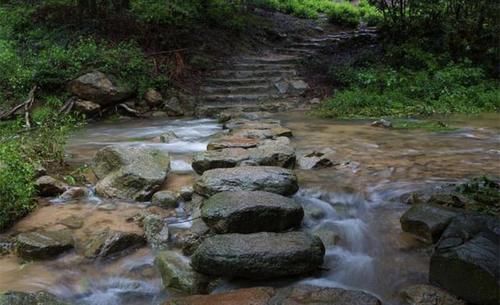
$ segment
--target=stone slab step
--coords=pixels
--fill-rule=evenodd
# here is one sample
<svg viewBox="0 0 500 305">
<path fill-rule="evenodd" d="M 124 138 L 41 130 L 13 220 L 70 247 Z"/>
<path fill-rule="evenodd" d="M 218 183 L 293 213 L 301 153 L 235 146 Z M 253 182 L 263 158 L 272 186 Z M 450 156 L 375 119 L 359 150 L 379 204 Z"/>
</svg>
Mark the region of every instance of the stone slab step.
<svg viewBox="0 0 500 305">
<path fill-rule="evenodd" d="M 302 275 L 314 272 L 323 264 L 325 249 L 323 244 L 319 238 L 303 232 L 273 233 L 264 232 L 249 234 L 225 234 L 212 236 L 205 239 L 192 256 L 192 265 L 195 270 L 204 274 L 218 276 L 257 279 L 266 279 Z"/>
<path fill-rule="evenodd" d="M 248 93 L 253 94 L 274 94 L 278 93 L 277 89 L 273 86 L 269 84 L 265 84 L 261 85 L 237 86 L 204 86 L 200 88 L 201 91 L 206 93 L 213 94 L 244 94 Z"/>
<path fill-rule="evenodd" d="M 319 49 L 324 47 L 326 45 L 316 42 L 301 42 L 299 43 L 294 43 L 289 46 L 289 47 L 293 48 L 306 49 L 311 49 L 311 50 L 315 49 Z"/>
<path fill-rule="evenodd" d="M 251 78 L 237 78 L 239 79 L 231 78 L 209 78 L 205 80 L 207 86 L 208 85 L 213 85 L 234 86 L 243 86 L 258 85 L 262 85 L 269 84 L 269 78 L 265 78 L 261 77 L 259 78 L 255 78 L 249 77 Z"/>
<path fill-rule="evenodd" d="M 268 64 L 294 64 L 298 62 L 302 58 L 295 56 L 287 55 L 283 55 L 271 54 L 263 57 L 251 56 L 246 56 L 241 58 L 240 62 L 243 63 Z"/>
<path fill-rule="evenodd" d="M 212 103 L 214 102 L 222 104 L 232 104 L 234 105 L 238 103 L 255 102 L 270 100 L 276 99 L 282 96 L 265 93 L 263 94 L 217 94 L 201 96 L 200 101 L 207 103 Z"/>
<path fill-rule="evenodd" d="M 277 69 L 278 70 L 219 70 L 214 72 L 214 75 L 221 77 L 249 78 L 252 77 L 291 77 L 297 75 L 297 71 L 292 69 L 285 70 L 281 70 Z"/>
<path fill-rule="evenodd" d="M 279 62 L 275 63 L 271 62 L 269 63 L 238 63 L 234 64 L 231 66 L 231 70 L 240 70 L 238 71 L 244 70 L 242 71 L 249 70 L 294 70 L 297 66 L 293 64 L 284 64 Z"/>
<path fill-rule="evenodd" d="M 299 48 L 277 48 L 275 51 L 282 54 L 302 55 L 313 55 L 315 52 L 309 49 Z"/>
</svg>

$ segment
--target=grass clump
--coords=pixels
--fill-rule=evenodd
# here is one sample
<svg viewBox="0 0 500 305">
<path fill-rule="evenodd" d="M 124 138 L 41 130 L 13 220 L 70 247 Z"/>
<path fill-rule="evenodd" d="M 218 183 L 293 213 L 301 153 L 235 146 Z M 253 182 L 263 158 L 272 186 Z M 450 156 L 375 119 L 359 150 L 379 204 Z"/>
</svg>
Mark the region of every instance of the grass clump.
<svg viewBox="0 0 500 305">
<path fill-rule="evenodd" d="M 356 118 L 373 118 L 382 116 L 397 117 L 440 114 L 492 112 L 500 110 L 500 88 L 497 82 L 488 78 L 482 68 L 474 67 L 468 63 L 442 65 L 440 66 L 428 65 L 426 69 L 416 70 L 403 67 L 399 69 L 384 65 L 353 69 L 342 72 L 341 79 L 346 88 L 337 92 L 334 96 L 326 101 L 316 112 L 319 116 L 328 117 Z"/>
</svg>

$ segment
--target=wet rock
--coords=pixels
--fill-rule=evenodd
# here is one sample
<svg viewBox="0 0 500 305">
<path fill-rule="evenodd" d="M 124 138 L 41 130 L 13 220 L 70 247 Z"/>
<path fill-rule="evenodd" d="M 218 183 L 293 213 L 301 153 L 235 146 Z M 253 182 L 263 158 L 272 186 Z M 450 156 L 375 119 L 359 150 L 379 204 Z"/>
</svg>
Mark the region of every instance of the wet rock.
<svg viewBox="0 0 500 305">
<path fill-rule="evenodd" d="M 268 232 L 277 232 L 300 226 L 304 213 L 302 207 L 292 199 L 277 194 L 258 191 L 250 192 L 240 191 L 238 192 L 225 192 L 216 194 L 204 202 L 201 209 L 201 215 L 204 222 L 216 233 L 250 233 L 267 231 Z"/>
<path fill-rule="evenodd" d="M 189 259 L 173 251 L 160 251 L 156 257 L 155 262 L 161 274 L 163 286 L 167 289 L 174 289 L 191 294 L 199 294 L 208 293 L 209 279 L 205 276 L 194 271 L 191 266 Z"/>
<path fill-rule="evenodd" d="M 114 78 L 103 73 L 96 71 L 81 76 L 69 83 L 69 89 L 71 93 L 81 98 L 82 99 L 92 101 L 102 106 L 106 106 L 124 100 L 129 97 L 134 93 L 131 89 L 118 83 Z"/>
<path fill-rule="evenodd" d="M 298 188 L 297 177 L 292 171 L 278 167 L 263 166 L 261 167 L 251 167 L 248 166 L 225 169 L 215 169 L 204 172 L 202 176 L 197 181 L 194 186 L 195 191 L 202 196 L 210 196 L 219 192 L 230 191 L 265 191 L 285 195 L 291 195 L 297 192 Z"/>
<path fill-rule="evenodd" d="M 144 95 L 144 99 L 146 102 L 150 107 L 154 107 L 160 105 L 162 102 L 163 98 L 161 94 L 161 93 L 154 89 L 150 88 L 151 89 L 148 89 Z"/>
<path fill-rule="evenodd" d="M 102 110 L 101 105 L 98 104 L 94 102 L 75 98 L 74 103 L 74 110 L 79 113 L 87 115 L 90 115 L 98 113 Z"/>
<path fill-rule="evenodd" d="M 298 286 L 296 287 L 284 288 L 280 289 L 272 300 L 270 304 L 291 305 L 308 305 L 312 304 L 317 305 L 382 305 L 381 301 L 369 294 L 361 291 L 348 290 L 337 288 L 320 287 L 310 286 Z"/>
<path fill-rule="evenodd" d="M 73 238 L 70 230 L 64 229 L 66 230 L 50 231 L 38 231 L 18 234 L 15 239 L 16 247 L 16 251 L 17 255 L 24 259 L 33 260 L 54 258 L 58 255 L 72 248 L 73 248 Z"/>
<path fill-rule="evenodd" d="M 192 166 L 196 173 L 201 174 L 206 171 L 211 169 L 220 168 L 229 168 L 237 166 L 241 162 L 250 158 L 249 151 L 241 148 L 227 148 L 229 149 L 214 150 L 210 150 L 202 152 L 196 154 L 193 159 Z"/>
<path fill-rule="evenodd" d="M 298 164 L 301 169 L 309 170 L 312 169 L 319 169 L 331 167 L 335 165 L 335 163 L 332 158 L 335 153 L 333 150 L 326 149 L 319 152 L 315 151 L 307 154 L 303 156 L 298 159 Z"/>
<path fill-rule="evenodd" d="M 55 295 L 42 291 L 34 293 L 19 292 L 9 291 L 10 292 L 0 293 L 0 305 L 68 305 L 70 304 L 58 299 Z"/>
<path fill-rule="evenodd" d="M 117 204 L 113 203 L 106 203 L 102 204 L 99 204 L 97 208 L 101 211 L 114 211 L 118 208 Z"/>
<path fill-rule="evenodd" d="M 182 200 L 187 202 L 192 200 L 193 195 L 194 191 L 193 187 L 191 186 L 184 186 L 186 187 L 182 187 L 179 192 L 179 195 Z"/>
<path fill-rule="evenodd" d="M 269 303 L 276 290 L 270 287 L 257 287 L 255 288 L 243 288 L 227 292 L 220 292 L 208 295 L 193 295 L 191 296 L 174 298 L 163 305 L 275 305 L 275 303 Z"/>
<path fill-rule="evenodd" d="M 60 196 L 60 199 L 65 200 L 71 200 L 80 199 L 88 196 L 89 192 L 87 188 L 81 187 L 71 187 Z"/>
<path fill-rule="evenodd" d="M 421 285 L 415 285 L 405 288 L 401 293 L 405 305 L 467 305 L 464 301 L 460 300 L 454 296 L 450 295 L 449 293 L 437 287 L 429 285 L 419 284 Z"/>
<path fill-rule="evenodd" d="M 433 243 L 437 242 L 441 235 L 453 218 L 460 214 L 460 211 L 448 208 L 433 205 L 423 204 L 418 204 L 413 206 L 403 214 L 400 220 L 403 231 L 411 233 L 428 242 Z"/>
<path fill-rule="evenodd" d="M 173 97 L 164 102 L 163 106 L 169 117 L 170 116 L 180 116 L 184 115 L 184 112 L 181 106 L 181 104 L 178 98 L 177 97 Z"/>
<path fill-rule="evenodd" d="M 291 81 L 290 82 L 292 92 L 302 94 L 305 90 L 309 89 L 309 85 L 304 81 L 302 80 L 293 80 Z"/>
<path fill-rule="evenodd" d="M 291 143 L 290 138 L 286 137 L 277 137 L 273 139 L 266 139 L 262 141 L 261 141 L 260 145 L 290 145 Z"/>
<path fill-rule="evenodd" d="M 500 269 L 498 263 L 498 257 L 500 246 L 500 222 L 499 218 L 482 215 L 461 215 L 453 219 L 443 234 L 436 247 L 431 259 L 429 276 L 430 282 L 443 288 L 455 295 L 473 304 L 496 305 L 500 302 Z"/>
<path fill-rule="evenodd" d="M 209 295 L 197 295 L 179 298 L 175 298 L 167 302 L 165 305 L 268 305 L 275 292 L 275 288 L 260 287 L 255 288 L 247 288 L 235 290 L 229 292 L 217 293 Z"/>
<path fill-rule="evenodd" d="M 0 238 L 0 256 L 10 254 L 15 248 L 15 241 L 9 238 L 2 238 L 4 237 Z"/>
<path fill-rule="evenodd" d="M 170 209 L 176 208 L 178 205 L 179 196 L 175 192 L 169 191 L 159 191 L 154 194 L 152 198 L 152 204 L 158 206 L 165 208 Z"/>
<path fill-rule="evenodd" d="M 391 128 L 393 127 L 392 122 L 389 121 L 384 119 L 380 119 L 380 120 L 375 121 L 371 123 L 371 126 L 374 127 Z"/>
<path fill-rule="evenodd" d="M 154 118 L 164 118 L 168 117 L 168 113 L 164 111 L 155 111 L 151 113 L 150 116 Z"/>
<path fill-rule="evenodd" d="M 259 139 L 252 139 L 243 137 L 233 136 L 226 136 L 221 138 L 213 140 L 208 144 L 207 149 L 210 150 L 217 150 L 229 148 L 249 148 L 256 147 L 259 143 Z"/>
<path fill-rule="evenodd" d="M 325 227 L 321 227 L 317 229 L 315 229 L 312 233 L 312 234 L 320 238 L 326 248 L 330 248 L 336 245 L 337 245 L 340 240 L 340 234 L 336 231 L 331 228 Z"/>
<path fill-rule="evenodd" d="M 135 233 L 115 231 L 109 229 L 105 229 L 96 233 L 87 240 L 81 241 L 82 244 L 76 248 L 87 258 L 104 257 L 116 254 L 126 249 L 135 248 L 144 244 L 145 240 L 144 236 Z"/>
<path fill-rule="evenodd" d="M 78 229 L 82 227 L 83 227 L 84 221 L 82 217 L 76 215 L 72 215 L 72 216 L 67 217 L 58 222 L 61 224 L 69 228 L 70 229 Z"/>
<path fill-rule="evenodd" d="M 192 266 L 198 272 L 209 275 L 240 278 L 263 279 L 292 276 L 308 274 L 318 269 L 322 264 L 325 251 L 324 247 L 320 239 L 304 232 L 239 234 L 226 234 L 207 237 L 197 249 L 192 257 Z"/>
<path fill-rule="evenodd" d="M 103 196 L 124 199 L 130 199 L 138 201 L 144 201 L 148 200 L 164 181 L 170 168 L 170 159 L 168 153 L 164 151 L 156 149 L 146 145 L 136 145 L 121 144 L 108 146 L 98 151 L 93 161 L 92 169 L 99 180 L 96 186 L 97 193 Z"/>
<path fill-rule="evenodd" d="M 38 195 L 45 197 L 52 197 L 57 196 L 65 192 L 68 188 L 67 184 L 54 178 L 50 176 L 42 176 L 35 181 L 35 187 L 37 191 Z"/>
<path fill-rule="evenodd" d="M 154 249 L 163 249 L 167 248 L 167 244 L 169 240 L 169 232 L 168 225 L 161 216 L 153 214 L 149 214 L 151 215 L 146 215 L 142 221 L 142 223 L 146 239 L 149 245 Z"/>
<path fill-rule="evenodd" d="M 261 140 L 265 139 L 269 139 L 273 137 L 273 132 L 269 129 L 236 129 L 231 132 L 232 136 L 236 137 L 240 137 L 254 139 Z"/>
<path fill-rule="evenodd" d="M 280 127 L 281 123 L 279 120 L 273 120 L 271 119 L 256 121 L 248 119 L 238 118 L 240 119 L 233 119 L 223 125 L 224 129 L 236 130 L 237 129 L 251 129 L 262 130 L 271 129 L 276 127 Z"/>
<path fill-rule="evenodd" d="M 286 94 L 289 90 L 290 85 L 289 84 L 287 81 L 281 81 L 274 83 L 275 88 L 277 89 L 280 94 Z"/>
<path fill-rule="evenodd" d="M 296 159 L 295 150 L 291 147 L 287 145 L 273 144 L 265 144 L 259 146 L 256 148 L 252 148 L 248 150 L 251 160 L 255 161 L 257 164 L 267 166 L 277 166 L 287 168 L 293 168 L 295 164 Z"/>
<path fill-rule="evenodd" d="M 153 142 L 160 143 L 171 143 L 177 141 L 178 139 L 177 135 L 172 131 L 168 131 L 164 133 L 154 138 L 153 137 Z"/>
</svg>

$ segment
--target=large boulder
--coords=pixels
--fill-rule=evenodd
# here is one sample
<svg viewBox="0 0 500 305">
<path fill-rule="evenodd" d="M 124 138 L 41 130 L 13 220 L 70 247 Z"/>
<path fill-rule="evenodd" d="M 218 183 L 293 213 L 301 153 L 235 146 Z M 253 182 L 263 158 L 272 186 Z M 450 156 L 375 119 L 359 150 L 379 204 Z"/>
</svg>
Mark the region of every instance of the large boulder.
<svg viewBox="0 0 500 305">
<path fill-rule="evenodd" d="M 193 254 L 192 259 L 192 265 L 195 270 L 204 274 L 218 276 L 257 279 L 263 279 L 294 276 L 298 275 L 309 274 L 315 271 L 322 265 L 325 252 L 325 249 L 320 239 L 316 237 L 303 232 L 275 233 L 264 232 L 249 234 L 231 234 L 217 235 L 206 238 Z"/>
<path fill-rule="evenodd" d="M 145 145 L 118 144 L 105 147 L 97 152 L 92 165 L 94 173 L 99 180 L 96 186 L 96 191 L 101 196 L 141 201 L 145 201 L 151 198 L 152 194 L 157 191 L 165 180 L 170 167 L 170 159 L 167 152 Z"/>
<path fill-rule="evenodd" d="M 115 231 L 109 229 L 105 229 L 84 240 L 79 241 L 77 248 L 86 258 L 104 257 L 116 254 L 124 250 L 138 247 L 144 244 L 145 240 L 144 236 L 135 233 Z"/>
<path fill-rule="evenodd" d="M 198 179 L 194 186 L 195 191 L 202 196 L 210 196 L 220 192 L 229 191 L 254 191 L 259 190 L 285 195 L 292 195 L 298 191 L 298 184 L 296 175 L 290 170 L 278 167 L 264 166 L 260 167 L 245 166 L 225 169 L 214 169 L 204 172 L 202 176 Z"/>
<path fill-rule="evenodd" d="M 254 161 L 259 165 L 268 166 L 277 166 L 287 168 L 293 168 L 295 164 L 296 159 L 295 150 L 291 146 L 273 143 L 261 145 L 257 147 L 249 149 L 250 159 Z"/>
<path fill-rule="evenodd" d="M 496 305 L 500 303 L 500 275 L 499 260 L 500 238 L 500 220 L 494 217 L 479 215 L 463 215 L 454 218 L 442 235 L 431 258 L 429 275 L 431 283 L 435 284 L 473 304 Z"/>
<path fill-rule="evenodd" d="M 65 230 L 51 231 L 38 231 L 18 234 L 15 240 L 17 255 L 24 259 L 51 259 L 64 252 L 72 248 L 73 248 L 73 240 L 71 231 L 64 229 Z"/>
<path fill-rule="evenodd" d="M 195 171 L 199 174 L 211 169 L 220 168 L 231 168 L 236 166 L 243 161 L 249 159 L 250 155 L 246 149 L 238 148 L 227 148 L 229 149 L 215 150 L 210 150 L 196 154 L 193 159 L 192 166 Z"/>
<path fill-rule="evenodd" d="M 418 284 L 420 285 L 415 285 L 405 288 L 401 293 L 404 303 L 404 305 L 467 305 L 464 301 L 460 300 L 454 296 L 450 294 L 444 290 L 434 286 L 422 284 Z"/>
<path fill-rule="evenodd" d="M 128 87 L 118 83 L 114 78 L 103 73 L 97 71 L 95 72 L 87 73 L 70 82 L 69 87 L 70 92 L 82 99 L 97 103 L 102 106 L 107 106 L 123 100 L 133 95 L 134 91 L 129 88 Z"/>
<path fill-rule="evenodd" d="M 192 270 L 189 259 L 173 251 L 160 251 L 155 258 L 155 262 L 160 272 L 163 285 L 166 289 L 173 289 L 188 293 L 188 294 L 207 293 L 208 291 L 209 280 L 207 277 Z"/>
<path fill-rule="evenodd" d="M 10 292 L 0 293 L 0 305 L 69 305 L 69 303 L 64 302 L 61 300 L 57 299 L 57 297 L 47 292 L 41 291 L 34 293 L 20 292 L 8 291 Z"/>
<path fill-rule="evenodd" d="M 433 243 L 437 242 L 441 235 L 453 218 L 460 214 L 460 211 L 453 209 L 439 206 L 424 204 L 418 204 L 413 206 L 403 214 L 400 220 L 403 231 L 411 233 L 428 242 Z"/>
<path fill-rule="evenodd" d="M 216 194 L 204 202 L 201 209 L 201 215 L 204 222 L 216 233 L 250 233 L 267 231 L 268 232 L 277 232 L 286 230 L 300 225 L 304 214 L 302 207 L 292 199 L 277 194 L 259 191 L 247 192 L 249 191 L 240 191 L 238 192 L 225 192 Z"/>
</svg>

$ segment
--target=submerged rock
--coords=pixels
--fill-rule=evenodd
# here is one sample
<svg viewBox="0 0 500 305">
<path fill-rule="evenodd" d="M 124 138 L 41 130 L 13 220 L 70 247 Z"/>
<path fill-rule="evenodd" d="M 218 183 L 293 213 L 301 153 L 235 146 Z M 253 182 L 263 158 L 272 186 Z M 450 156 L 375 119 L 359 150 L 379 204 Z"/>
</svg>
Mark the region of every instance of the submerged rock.
<svg viewBox="0 0 500 305">
<path fill-rule="evenodd" d="M 88 258 L 103 257 L 115 254 L 127 249 L 137 247 L 142 245 L 146 242 L 144 236 L 129 232 L 114 231 L 107 229 L 105 229 L 93 235 L 87 240 L 83 241 L 81 245 L 77 249 L 81 251 L 84 256 Z"/>
<path fill-rule="evenodd" d="M 106 197 L 144 201 L 148 200 L 164 181 L 170 168 L 170 159 L 168 153 L 164 151 L 156 149 L 146 145 L 138 145 L 121 144 L 108 146 L 98 151 L 93 161 L 93 171 L 99 180 L 96 186 L 97 193 Z"/>
<path fill-rule="evenodd" d="M 380 119 L 380 120 L 375 121 L 371 123 L 371 126 L 374 127 L 390 128 L 394 127 L 393 126 L 392 122 L 389 121 L 384 119 Z"/>
<path fill-rule="evenodd" d="M 163 286 L 167 289 L 169 288 L 179 290 L 191 294 L 200 294 L 208 292 L 209 279 L 205 276 L 194 271 L 191 266 L 189 259 L 173 251 L 160 251 L 156 257 L 155 262 L 161 274 Z"/>
<path fill-rule="evenodd" d="M 441 235 L 453 218 L 462 213 L 454 209 L 439 206 L 424 204 L 418 204 L 413 206 L 403 214 L 400 220 L 403 231 L 411 233 L 430 243 L 434 243 L 438 241 Z"/>
<path fill-rule="evenodd" d="M 217 233 L 250 233 L 266 231 L 269 232 L 277 232 L 286 230 L 300 225 L 304 214 L 302 207 L 292 199 L 277 194 L 259 191 L 250 192 L 244 191 L 237 192 L 225 192 L 216 194 L 202 204 L 201 214 L 202 218 L 213 231 Z"/>
<path fill-rule="evenodd" d="M 275 288 L 259 287 L 257 288 L 248 288 L 240 289 L 228 292 L 218 293 L 207 295 L 199 295 L 177 298 L 167 301 L 165 305 L 268 305 L 275 292 Z"/>
<path fill-rule="evenodd" d="M 466 302 L 460 300 L 454 296 L 450 295 L 449 293 L 444 290 L 434 286 L 421 284 L 419 285 L 415 285 L 405 288 L 401 293 L 403 300 L 405 305 L 466 305 Z"/>
<path fill-rule="evenodd" d="M 41 291 L 34 293 L 19 292 L 9 291 L 10 292 L 0 293 L 0 305 L 67 305 L 71 304 L 58 299 L 57 297 L 47 292 Z"/>
<path fill-rule="evenodd" d="M 204 274 L 218 276 L 257 279 L 263 279 L 302 275 L 312 273 L 322 265 L 325 249 L 320 239 L 316 237 L 303 232 L 291 232 L 287 233 L 264 233 L 242 234 L 228 234 L 211 236 L 205 239 L 192 256 L 192 265 L 195 270 Z"/>
<path fill-rule="evenodd" d="M 500 220 L 494 217 L 479 215 L 463 215 L 454 218 L 445 231 L 439 241 L 431 258 L 429 277 L 431 282 L 439 286 L 473 304 L 496 305 L 500 303 L 500 271 L 499 265 L 500 233 Z"/>
<path fill-rule="evenodd" d="M 230 191 L 254 191 L 259 190 L 285 195 L 291 195 L 297 192 L 298 188 L 297 176 L 292 171 L 279 167 L 264 166 L 260 167 L 245 166 L 226 169 L 215 169 L 207 171 L 199 178 L 194 186 L 195 191 L 202 196 L 210 196 L 219 192 Z"/>
<path fill-rule="evenodd" d="M 245 149 L 239 148 L 226 148 L 228 149 L 214 150 L 210 150 L 202 152 L 196 154 L 193 159 L 192 166 L 196 173 L 201 174 L 206 171 L 211 169 L 220 168 L 231 168 L 236 166 L 241 163 L 241 162 L 250 158 L 249 152 Z"/>
<path fill-rule="evenodd" d="M 131 96 L 134 92 L 129 88 L 120 84 L 112 77 L 98 71 L 96 71 L 81 76 L 69 83 L 69 91 L 82 99 L 91 101 L 97 103 L 102 106 L 107 106 L 125 99 Z"/>
<path fill-rule="evenodd" d="M 38 231 L 18 234 L 15 240 L 17 255 L 24 259 L 49 259 L 54 258 L 58 255 L 72 248 L 73 248 L 73 238 L 70 230 L 64 229 L 66 230 L 50 231 Z"/>
<path fill-rule="evenodd" d="M 58 196 L 66 191 L 69 187 L 67 184 L 54 178 L 50 176 L 42 176 L 35 181 L 35 188 L 39 196 L 48 197 Z"/>
</svg>

